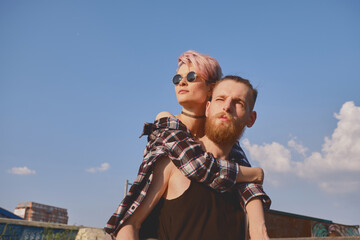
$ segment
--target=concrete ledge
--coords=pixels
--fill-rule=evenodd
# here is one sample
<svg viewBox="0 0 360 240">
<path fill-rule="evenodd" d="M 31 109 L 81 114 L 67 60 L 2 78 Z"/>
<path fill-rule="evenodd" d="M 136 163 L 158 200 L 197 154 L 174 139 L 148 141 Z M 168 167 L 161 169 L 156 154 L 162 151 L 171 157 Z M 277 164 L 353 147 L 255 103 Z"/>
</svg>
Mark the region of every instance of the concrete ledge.
<svg viewBox="0 0 360 240">
<path fill-rule="evenodd" d="M 35 227 L 46 228 L 60 229 L 73 230 L 79 230 L 79 229 L 84 227 L 85 226 L 80 226 L 61 224 L 53 223 L 39 222 L 35 221 L 19 220 L 4 218 L 0 218 L 0 223 L 7 224 L 18 225 Z"/>
<path fill-rule="evenodd" d="M 0 225 L 11 225 L 26 226 L 27 229 L 35 228 L 52 229 L 59 229 L 55 231 L 63 230 L 68 231 L 73 231 L 73 237 L 69 239 L 82 240 L 100 240 L 98 239 L 107 240 L 111 240 L 110 235 L 106 234 L 102 228 L 93 228 L 82 226 L 68 225 L 64 224 L 50 223 L 31 221 L 10 219 L 4 218 L 0 218 Z M 273 240 L 328 240 L 332 239 L 337 240 L 360 240 L 360 236 L 341 236 L 337 237 L 312 237 L 290 238 L 270 238 Z M 31 239 L 39 239 L 37 238 L 28 238 Z"/>
<path fill-rule="evenodd" d="M 78 232 L 77 236 L 76 236 L 75 240 L 111 240 L 111 239 L 110 235 L 106 234 L 103 229 L 97 228 L 81 228 Z"/>
</svg>

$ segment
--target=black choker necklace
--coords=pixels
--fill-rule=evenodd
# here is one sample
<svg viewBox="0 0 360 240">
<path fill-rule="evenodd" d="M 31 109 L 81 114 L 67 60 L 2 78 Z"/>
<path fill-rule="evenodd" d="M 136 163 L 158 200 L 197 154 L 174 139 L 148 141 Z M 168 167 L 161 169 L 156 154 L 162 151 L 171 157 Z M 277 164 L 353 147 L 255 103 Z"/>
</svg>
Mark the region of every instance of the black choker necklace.
<svg viewBox="0 0 360 240">
<path fill-rule="evenodd" d="M 194 115 L 187 113 L 186 113 L 182 111 L 181 114 L 185 115 L 186 116 L 198 119 L 205 118 L 207 117 L 205 115 L 199 116 Z"/>
</svg>

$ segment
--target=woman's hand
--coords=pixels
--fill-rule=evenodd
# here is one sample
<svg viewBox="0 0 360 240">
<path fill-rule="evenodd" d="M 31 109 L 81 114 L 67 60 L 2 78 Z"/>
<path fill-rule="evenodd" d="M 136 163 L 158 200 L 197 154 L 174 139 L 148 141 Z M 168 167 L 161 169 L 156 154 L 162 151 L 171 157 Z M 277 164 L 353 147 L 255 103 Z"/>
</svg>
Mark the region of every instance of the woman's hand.
<svg viewBox="0 0 360 240">
<path fill-rule="evenodd" d="M 262 168 L 256 167 L 250 167 L 240 166 L 239 169 L 239 173 L 237 177 L 237 182 L 250 182 L 260 184 L 262 185 L 264 180 L 264 172 Z"/>
</svg>

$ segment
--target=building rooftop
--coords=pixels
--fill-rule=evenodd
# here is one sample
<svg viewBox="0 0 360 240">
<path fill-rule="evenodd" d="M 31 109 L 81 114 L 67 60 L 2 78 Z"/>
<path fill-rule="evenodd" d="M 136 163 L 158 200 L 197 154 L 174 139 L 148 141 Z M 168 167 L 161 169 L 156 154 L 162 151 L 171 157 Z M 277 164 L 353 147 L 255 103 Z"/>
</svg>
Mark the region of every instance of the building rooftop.
<svg viewBox="0 0 360 240">
<path fill-rule="evenodd" d="M 13 213 L 1 207 L 0 208 L 0 218 L 5 218 L 16 219 L 23 220 L 23 218 L 19 217 L 21 216 L 16 215 Z"/>
</svg>

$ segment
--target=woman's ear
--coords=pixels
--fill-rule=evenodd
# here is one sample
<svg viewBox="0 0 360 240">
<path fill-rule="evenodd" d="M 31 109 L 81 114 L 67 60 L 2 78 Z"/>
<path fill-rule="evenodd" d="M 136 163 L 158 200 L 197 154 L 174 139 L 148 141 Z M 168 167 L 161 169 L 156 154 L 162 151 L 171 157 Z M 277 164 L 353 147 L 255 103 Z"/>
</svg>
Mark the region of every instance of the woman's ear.
<svg viewBox="0 0 360 240">
<path fill-rule="evenodd" d="M 208 99 L 212 96 L 213 88 L 214 90 L 215 83 L 209 83 L 208 86 Z"/>
</svg>

